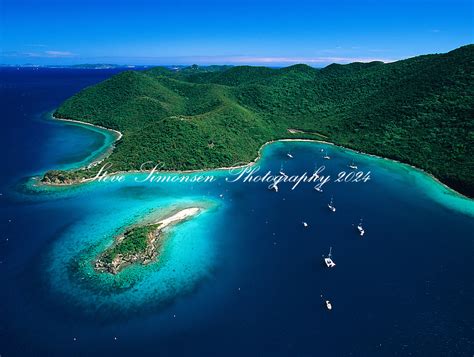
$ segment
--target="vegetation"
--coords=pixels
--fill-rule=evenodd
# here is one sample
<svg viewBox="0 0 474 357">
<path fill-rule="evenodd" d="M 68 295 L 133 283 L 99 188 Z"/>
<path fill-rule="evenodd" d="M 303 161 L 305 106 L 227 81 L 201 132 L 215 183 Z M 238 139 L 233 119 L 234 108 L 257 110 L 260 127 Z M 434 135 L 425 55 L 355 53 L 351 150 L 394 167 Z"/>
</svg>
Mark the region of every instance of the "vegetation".
<svg viewBox="0 0 474 357">
<path fill-rule="evenodd" d="M 149 234 L 154 234 L 158 227 L 158 225 L 148 225 L 134 228 L 126 232 L 122 240 L 115 244 L 109 249 L 104 252 L 100 259 L 105 263 L 109 264 L 119 255 L 125 257 L 129 257 L 133 255 L 143 254 L 147 250 L 149 238 Z"/>
<path fill-rule="evenodd" d="M 74 119 L 122 131 L 123 136 L 108 159 L 116 170 L 138 169 L 144 161 L 162 161 L 168 170 L 215 168 L 253 160 L 262 144 L 270 140 L 282 138 L 320 138 L 311 134 L 287 132 L 289 128 L 322 134 L 330 141 L 347 147 L 409 163 L 428 171 L 449 185 L 467 195 L 474 196 L 474 45 L 469 45 L 445 54 L 427 55 L 387 64 L 379 62 L 340 65 L 334 64 L 322 69 L 315 69 L 305 65 L 299 65 L 278 69 L 259 67 L 203 67 L 193 66 L 175 71 L 159 67 L 143 71 L 126 71 L 94 86 L 85 89 L 66 101 L 56 110 L 55 117 Z M 69 178 L 93 174 L 94 169 L 62 174 Z"/>
</svg>

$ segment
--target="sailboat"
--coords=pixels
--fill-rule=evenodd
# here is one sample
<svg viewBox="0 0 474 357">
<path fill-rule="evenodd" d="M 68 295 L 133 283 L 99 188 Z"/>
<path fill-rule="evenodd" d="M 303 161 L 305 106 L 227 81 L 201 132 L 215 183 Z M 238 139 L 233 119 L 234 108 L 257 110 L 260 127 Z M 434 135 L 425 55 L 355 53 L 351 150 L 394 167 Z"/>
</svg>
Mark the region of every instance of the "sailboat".
<svg viewBox="0 0 474 357">
<path fill-rule="evenodd" d="M 363 236 L 365 234 L 365 230 L 363 228 L 362 223 L 362 219 L 361 219 L 357 227 L 358 233 L 359 231 L 360 236 Z"/>
<path fill-rule="evenodd" d="M 330 203 L 328 205 L 329 210 L 333 212 L 337 211 L 336 210 L 335 206 L 333 204 L 333 198 L 331 197 Z"/>
<path fill-rule="evenodd" d="M 317 174 L 318 170 L 318 167 L 316 163 L 313 175 L 316 181 L 319 177 L 320 177 L 318 173 Z"/>
<path fill-rule="evenodd" d="M 331 159 L 327 152 L 327 151 L 326 149 L 325 154 L 323 157 L 325 159 L 330 160 Z"/>
<path fill-rule="evenodd" d="M 277 184 L 275 183 L 268 187 L 269 189 L 274 191 L 278 193 L 279 190 Z"/>
<path fill-rule="evenodd" d="M 332 305 L 330 301 L 328 300 L 325 301 L 326 305 L 326 306 L 328 310 L 332 310 Z"/>
<path fill-rule="evenodd" d="M 349 168 L 356 170 L 357 170 L 358 166 L 357 168 L 357 164 L 356 166 L 353 160 L 349 165 Z"/>
<path fill-rule="evenodd" d="M 283 170 L 283 164 L 282 162 L 279 173 L 284 176 L 286 176 L 285 172 Z"/>
<path fill-rule="evenodd" d="M 324 258 L 324 261 L 328 268 L 332 268 L 336 265 L 332 259 L 332 247 L 330 247 L 330 250 L 328 256 Z"/>
</svg>

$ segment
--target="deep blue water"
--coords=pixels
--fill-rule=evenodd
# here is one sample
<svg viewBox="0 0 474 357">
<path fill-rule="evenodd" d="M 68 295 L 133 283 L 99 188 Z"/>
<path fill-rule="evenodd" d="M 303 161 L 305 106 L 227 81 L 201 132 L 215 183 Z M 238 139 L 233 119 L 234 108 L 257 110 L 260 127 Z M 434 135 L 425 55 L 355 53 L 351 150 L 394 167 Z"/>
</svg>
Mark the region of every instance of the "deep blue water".
<svg viewBox="0 0 474 357">
<path fill-rule="evenodd" d="M 49 192 L 25 192 L 20 184 L 25 178 L 52 168 L 73 166 L 105 143 L 105 135 L 84 128 L 48 120 L 47 113 L 76 91 L 116 73 L 111 70 L 29 69 L 1 69 L 2 113 L 1 149 L 4 155 L 0 185 L 0 356 L 33 355 L 128 355 L 135 353 L 158 355 L 232 355 L 319 356 L 330 353 L 334 356 L 471 356 L 473 352 L 473 275 L 472 265 L 474 221 L 471 202 L 455 197 L 428 177 L 401 165 L 329 147 L 331 161 L 321 159 L 321 143 L 276 143 L 264 148 L 261 170 L 279 171 L 282 162 L 287 173 L 311 172 L 316 162 L 333 175 L 344 169 L 353 158 L 361 171 L 372 173 L 368 183 L 329 183 L 321 194 L 304 182 L 292 191 L 289 184 L 280 184 L 280 193 L 270 192 L 264 184 L 226 183 L 227 172 L 214 172 L 217 182 L 206 184 L 138 184 L 130 177 L 122 184 L 91 184 L 75 189 L 62 189 Z M 213 208 L 173 230 L 168 242 L 164 262 L 143 268 L 129 268 L 118 274 L 137 281 L 131 288 L 119 292 L 110 287 L 118 278 L 91 280 L 81 271 L 72 273 L 71 265 L 85 255 L 83 250 L 110 239 L 117 231 L 147 215 L 154 208 L 209 202 Z M 322 265 L 322 257 L 332 245 L 336 267 L 330 271 Z M 363 216 L 367 234 L 362 240 L 352 226 Z M 326 205 L 332 195 L 338 211 L 330 213 Z M 321 294 L 332 301 L 334 310 L 326 311 Z M 290 150 L 295 158 L 290 161 L 285 154 Z"/>
</svg>

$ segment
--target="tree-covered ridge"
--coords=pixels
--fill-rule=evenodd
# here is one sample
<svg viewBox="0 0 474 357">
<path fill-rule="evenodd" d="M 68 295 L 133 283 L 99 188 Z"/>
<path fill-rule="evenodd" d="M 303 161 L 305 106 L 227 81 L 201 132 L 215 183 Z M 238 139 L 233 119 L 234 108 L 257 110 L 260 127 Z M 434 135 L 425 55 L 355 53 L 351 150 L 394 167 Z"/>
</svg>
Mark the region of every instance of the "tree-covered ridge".
<svg viewBox="0 0 474 357">
<path fill-rule="evenodd" d="M 142 253 L 147 250 L 148 244 L 149 236 L 155 233 L 159 225 L 149 225 L 147 226 L 137 227 L 126 232 L 121 240 L 115 244 L 101 255 L 101 259 L 105 262 L 110 264 L 118 255 L 124 256 L 128 256 L 135 255 Z"/>
<path fill-rule="evenodd" d="M 421 56 L 388 64 L 378 62 L 343 65 L 334 64 L 322 69 L 315 69 L 305 65 L 297 65 L 279 69 L 246 66 L 234 67 L 191 67 L 174 71 L 159 67 L 144 71 L 131 71 L 123 72 L 97 85 L 85 89 L 66 101 L 55 113 L 57 117 L 81 120 L 121 131 L 124 135 L 109 159 L 117 170 L 137 169 L 144 161 L 162 161 L 167 169 L 196 169 L 221 167 L 254 160 L 259 148 L 267 141 L 282 138 L 312 138 L 310 134 L 293 134 L 288 132 L 288 128 L 320 133 L 328 137 L 328 141 L 366 152 L 407 162 L 430 172 L 446 183 L 466 194 L 474 197 L 474 45 L 468 45 L 445 54 Z"/>
</svg>

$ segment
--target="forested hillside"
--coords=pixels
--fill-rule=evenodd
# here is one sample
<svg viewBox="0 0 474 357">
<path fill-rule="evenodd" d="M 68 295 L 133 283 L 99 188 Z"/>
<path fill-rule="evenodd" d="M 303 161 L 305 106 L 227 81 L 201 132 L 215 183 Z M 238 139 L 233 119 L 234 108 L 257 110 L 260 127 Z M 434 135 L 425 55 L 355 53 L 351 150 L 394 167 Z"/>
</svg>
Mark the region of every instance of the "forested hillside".
<svg viewBox="0 0 474 357">
<path fill-rule="evenodd" d="M 322 134 L 330 141 L 337 144 L 409 163 L 428 171 L 452 187 L 467 195 L 474 196 L 474 45 L 468 45 L 445 54 L 421 56 L 388 64 L 378 62 L 343 65 L 334 64 L 322 69 L 315 69 L 305 65 L 299 65 L 278 69 L 245 66 L 237 67 L 190 67 L 176 71 L 159 67 L 144 71 L 129 71 L 121 73 L 99 84 L 85 89 L 63 103 L 55 113 L 55 117 L 79 120 L 119 130 L 125 134 L 109 158 L 116 170 L 136 169 L 145 161 L 162 161 L 168 170 L 215 168 L 253 160 L 260 146 L 270 140 L 281 138 L 320 138 L 316 135 L 288 133 L 289 128 Z"/>
</svg>

